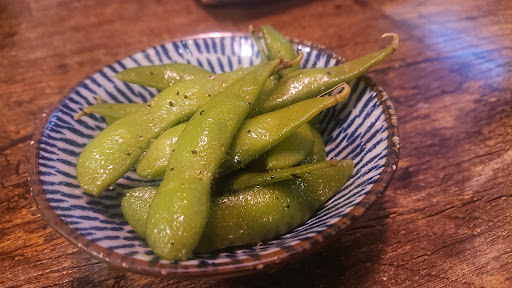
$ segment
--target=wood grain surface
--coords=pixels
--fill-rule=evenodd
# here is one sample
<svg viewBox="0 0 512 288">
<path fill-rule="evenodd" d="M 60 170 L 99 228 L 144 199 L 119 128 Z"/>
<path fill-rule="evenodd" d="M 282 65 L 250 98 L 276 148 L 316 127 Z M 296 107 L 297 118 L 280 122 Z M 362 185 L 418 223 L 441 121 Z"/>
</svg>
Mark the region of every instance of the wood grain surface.
<svg viewBox="0 0 512 288">
<path fill-rule="evenodd" d="M 197 1 L 113 1 L 1 0 L 0 5 L 0 270 L 0 287 L 358 287 L 512 287 L 512 2 L 489 0 L 413 0 L 267 1 L 206 7 Z M 350 59 L 371 51 L 379 44 L 380 34 L 397 31 L 401 38 L 399 50 L 387 61 L 368 74 L 389 93 L 397 112 L 401 139 L 401 160 L 396 176 L 387 192 L 347 229 L 339 239 L 318 253 L 277 271 L 230 279 L 210 281 L 187 281 L 165 280 L 117 270 L 94 259 L 70 243 L 45 223 L 30 196 L 28 182 L 29 143 L 42 112 L 51 109 L 72 86 L 104 66 L 144 48 L 183 36 L 216 31 L 246 31 L 249 25 L 271 24 L 285 35 L 321 44 Z"/>
</svg>

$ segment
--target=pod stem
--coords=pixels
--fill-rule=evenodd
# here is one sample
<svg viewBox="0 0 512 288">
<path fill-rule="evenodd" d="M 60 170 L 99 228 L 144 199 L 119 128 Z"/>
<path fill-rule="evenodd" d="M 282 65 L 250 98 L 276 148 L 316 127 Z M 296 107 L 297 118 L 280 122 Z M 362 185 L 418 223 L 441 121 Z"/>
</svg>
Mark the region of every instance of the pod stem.
<svg viewBox="0 0 512 288">
<path fill-rule="evenodd" d="M 342 87 L 343 89 L 340 93 L 335 96 L 337 103 L 340 103 L 346 100 L 350 94 L 351 90 L 350 86 L 349 85 L 345 83 L 341 83 L 338 87 Z"/>
<path fill-rule="evenodd" d="M 75 121 L 76 120 L 77 120 L 84 116 L 88 115 L 89 113 L 86 111 L 88 107 L 85 107 L 73 117 Z M 100 104 L 104 103 L 103 99 L 98 95 L 96 95 L 95 98 L 97 103 L 95 104 Z"/>
<path fill-rule="evenodd" d="M 399 40 L 399 36 L 395 33 L 386 33 L 382 35 L 381 38 L 392 37 L 392 43 L 390 45 L 396 50 L 398 46 Z"/>
<path fill-rule="evenodd" d="M 351 91 L 351 88 L 347 83 L 343 82 L 341 83 L 340 83 L 328 90 L 324 92 L 317 96 L 317 97 L 321 97 L 326 95 L 330 93 L 335 90 L 342 88 L 341 92 L 336 95 L 338 103 L 344 101 Z M 342 99 L 343 97 L 343 100 L 339 100 Z"/>
<path fill-rule="evenodd" d="M 291 67 L 301 62 L 304 56 L 305 55 L 301 52 L 299 52 L 298 56 L 293 60 L 283 62 L 277 66 L 276 71 L 280 71 Z M 278 58 L 282 59 L 282 55 Z"/>
<path fill-rule="evenodd" d="M 88 115 L 88 113 L 83 110 L 82 110 L 75 115 L 74 116 L 74 120 L 78 120 L 82 117 Z"/>
</svg>

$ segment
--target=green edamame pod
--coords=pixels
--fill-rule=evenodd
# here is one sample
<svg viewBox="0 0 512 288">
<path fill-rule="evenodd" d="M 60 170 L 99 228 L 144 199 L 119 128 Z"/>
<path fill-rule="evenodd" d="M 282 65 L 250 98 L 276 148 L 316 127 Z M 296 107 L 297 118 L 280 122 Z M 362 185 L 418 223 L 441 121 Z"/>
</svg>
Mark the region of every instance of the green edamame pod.
<svg viewBox="0 0 512 288">
<path fill-rule="evenodd" d="M 116 121 L 102 131 L 86 145 L 77 162 L 77 175 L 78 183 L 85 192 L 97 196 L 107 187 L 113 184 L 127 172 L 135 164 L 154 138 L 170 127 L 192 116 L 199 106 L 224 88 L 246 74 L 248 70 L 239 70 L 222 74 L 206 76 L 199 76 L 193 79 L 179 82 L 157 95 L 142 108 Z"/>
<path fill-rule="evenodd" d="M 312 130 L 308 124 L 305 124 L 285 139 L 277 144 L 265 153 L 266 159 L 266 169 L 269 171 L 291 167 L 299 163 L 307 157 L 313 147 L 314 142 Z"/>
<path fill-rule="evenodd" d="M 386 33 L 383 37 L 393 37 L 393 42 L 384 49 L 370 53 L 354 60 L 339 65 L 334 67 L 322 68 L 313 68 L 296 71 L 282 78 L 278 83 L 275 81 L 268 81 L 264 89 L 262 99 L 255 104 L 249 116 L 250 117 L 285 107 L 291 104 L 296 103 L 308 98 L 315 97 L 330 90 L 341 82 L 348 82 L 357 78 L 392 54 L 397 48 L 399 40 L 398 35 L 394 33 Z M 167 87 L 168 84 L 162 82 L 153 86 Z M 165 73 L 161 73 L 156 70 L 155 74 L 160 73 L 159 78 L 165 78 Z M 242 70 L 247 69 L 251 69 L 251 67 L 240 69 Z M 151 86 L 147 83 L 142 85 Z"/>
<path fill-rule="evenodd" d="M 262 35 L 264 41 L 266 46 L 269 59 L 276 59 L 282 56 L 284 60 L 292 60 L 297 58 L 297 54 L 294 47 L 292 43 L 272 27 L 269 25 L 264 25 L 260 27 Z M 293 72 L 301 69 L 300 62 L 298 62 L 288 69 L 279 72 L 279 76 L 283 77 Z"/>
<path fill-rule="evenodd" d="M 147 104 L 141 103 L 99 103 L 92 105 L 88 106 L 82 109 L 82 111 L 75 115 L 74 119 L 77 120 L 85 115 L 93 113 L 98 114 L 104 117 L 106 121 L 109 125 L 120 118 L 125 116 L 140 109 Z"/>
<path fill-rule="evenodd" d="M 296 103 L 288 107 L 254 117 L 245 121 L 244 125 L 238 130 L 225 161 L 222 163 L 221 170 L 228 173 L 243 167 L 253 160 L 254 160 L 287 137 L 300 127 L 304 125 L 316 115 L 322 111 L 339 103 L 344 101 L 350 93 L 350 87 L 343 83 L 343 90 L 340 94 L 333 96 L 318 97 Z"/>
<path fill-rule="evenodd" d="M 211 183 L 222 161 L 237 130 L 249 112 L 252 104 L 259 95 L 264 84 L 280 63 L 278 59 L 261 65 L 221 91 L 201 106 L 187 124 L 177 140 L 174 150 L 171 154 L 164 178 L 149 208 L 146 226 L 146 236 L 149 245 L 155 253 L 163 259 L 172 260 L 186 260 L 197 244 L 207 221 L 209 212 Z"/>
<path fill-rule="evenodd" d="M 151 140 L 157 136 L 165 129 L 191 116 L 197 108 L 205 99 L 199 101 L 195 99 L 189 102 L 183 101 L 185 105 L 175 105 L 180 107 L 178 113 L 159 113 L 158 109 L 141 109 L 133 114 L 123 118 L 123 124 L 119 123 L 115 129 L 106 129 L 92 141 L 86 147 L 82 153 L 89 156 L 79 158 L 77 166 L 77 172 L 79 183 L 85 191 L 96 196 L 105 188 L 112 184 L 134 165 Z M 350 79 L 359 75 L 389 55 L 395 50 L 398 43 L 398 36 L 394 34 L 385 34 L 385 36 L 393 36 L 393 43 L 385 49 L 373 53 L 337 67 L 339 71 L 334 71 L 335 77 L 331 77 L 330 70 L 318 70 L 310 75 L 296 74 L 303 70 L 295 72 L 282 79 L 279 84 L 273 89 L 269 99 L 260 107 L 251 113 L 252 115 L 256 115 L 285 106 L 296 101 L 318 95 L 315 91 L 318 87 L 311 90 L 310 83 L 321 83 L 326 84 L 321 90 L 326 90 L 340 79 Z M 238 73 L 245 74 L 251 67 L 211 77 L 211 82 L 204 81 L 205 77 L 200 77 L 200 81 L 192 83 L 208 83 L 213 84 L 199 87 L 190 84 L 189 80 L 177 83 L 188 82 L 179 89 L 175 89 L 171 92 L 164 93 L 167 97 L 161 96 L 166 101 L 152 100 L 162 110 L 166 103 L 174 103 L 172 93 L 190 89 L 192 98 L 197 98 L 193 92 L 200 96 L 216 93 L 210 90 L 212 86 L 220 87 L 227 84 L 223 79 L 235 78 L 232 73 Z M 159 124 L 152 126 L 150 118 L 157 119 L 159 123 L 164 121 L 165 125 Z M 282 94 L 278 92 L 284 89 L 288 92 Z M 126 130 L 126 126 L 134 126 Z M 113 161 L 114 165 L 110 165 L 109 161 Z M 179 99 L 174 99 L 179 104 Z M 166 120 L 160 122 L 160 118 Z M 326 68 L 331 69 L 336 67 Z"/>
<path fill-rule="evenodd" d="M 195 251 L 206 252 L 230 246 L 255 243 L 278 236 L 298 226 L 311 216 L 322 204 L 340 190 L 353 173 L 353 161 L 349 160 L 336 161 L 330 160 L 337 163 L 334 167 L 330 162 L 328 168 L 319 169 L 309 172 L 301 177 L 259 186 L 251 186 L 233 194 L 213 197 L 210 212 L 210 216 L 197 247 Z M 139 187 L 127 191 L 121 202 L 122 211 L 126 219 L 133 229 L 142 237 L 146 237 L 144 228 L 146 221 L 148 208 L 157 191 L 157 187 Z"/>
<path fill-rule="evenodd" d="M 339 165 L 337 160 L 330 160 L 316 163 L 308 164 L 290 168 L 268 172 L 253 172 L 245 171 L 228 180 L 224 188 L 228 191 L 239 191 L 250 186 L 263 185 L 304 176 L 306 174 L 317 170 Z M 139 235 L 145 239 L 146 237 L 146 224 L 148 209 L 157 191 L 158 187 L 152 186 L 147 187 L 139 187 L 128 190 L 123 197 L 121 203 L 121 208 L 123 214 L 134 231 Z"/>
<path fill-rule="evenodd" d="M 292 43 L 269 25 L 263 25 L 261 29 L 262 38 L 265 44 L 266 50 L 263 49 L 261 45 L 261 41 L 252 28 L 252 25 L 250 28 L 252 37 L 257 45 L 263 60 L 268 61 L 280 58 L 286 61 L 291 61 L 293 62 L 290 68 L 278 72 L 277 75 L 273 75 L 265 84 L 262 94 L 259 98 L 254 107 L 260 107 L 267 100 L 269 92 L 273 90 L 275 86 L 279 84 L 279 80 L 283 77 L 301 68 L 301 63 L 303 56 L 302 52 L 298 56 Z"/>
<path fill-rule="evenodd" d="M 136 171 L 139 176 L 146 179 L 155 179 L 163 176 L 168 162 L 169 157 L 179 136 L 183 130 L 187 123 L 182 123 L 169 129 L 152 142 L 148 149 L 142 156 L 137 164 Z"/>
<path fill-rule="evenodd" d="M 306 164 L 324 161 L 326 160 L 326 156 L 325 145 L 322 137 L 319 132 L 314 129 L 311 129 L 313 134 L 313 140 L 314 142 L 313 147 L 310 152 L 308 156 L 300 163 L 302 164 Z"/>
<path fill-rule="evenodd" d="M 129 224 L 136 233 L 143 238 L 146 239 L 146 227 L 147 215 L 149 207 L 153 200 L 159 187 L 155 186 L 148 186 L 146 187 L 138 187 L 134 188 L 124 191 L 123 196 L 121 200 L 121 209 L 124 217 Z"/>
<path fill-rule="evenodd" d="M 226 160 L 227 164 L 222 165 L 225 170 L 221 173 L 228 173 L 237 168 L 234 165 L 244 166 L 262 154 L 290 134 L 289 130 L 295 130 L 315 115 L 328 108 L 344 100 L 349 94 L 350 89 L 346 86 L 347 90 L 344 90 L 341 95 L 316 98 L 307 100 L 301 104 L 295 104 L 285 108 L 244 121 L 239 129 L 241 132 L 236 134 L 229 151 L 241 151 L 237 154 L 231 152 Z M 173 142 L 172 138 L 177 136 L 172 132 L 166 132 L 157 138 L 146 152 L 139 162 L 137 168 L 138 175 L 147 179 L 153 179 L 161 177 L 164 175 L 168 160 L 172 149 L 169 145 L 163 148 L 160 144 Z M 236 164 L 236 159 L 230 157 L 234 157 L 239 154 L 243 154 Z M 273 124 L 272 121 L 281 120 Z M 295 118 L 289 118 L 291 114 Z M 157 149 L 152 147 L 156 145 Z"/>
<path fill-rule="evenodd" d="M 133 188 L 129 190 L 124 191 L 123 196 L 121 202 L 121 209 L 124 216 L 127 221 L 134 231 L 140 236 L 146 240 L 146 224 L 149 207 L 154 198 L 158 189 L 158 186 L 148 186 L 146 187 L 139 187 Z"/>
<path fill-rule="evenodd" d="M 116 118 L 108 116 L 103 116 L 107 125 L 111 125 L 113 123 L 119 119 L 117 118 Z"/>
<path fill-rule="evenodd" d="M 196 248 L 197 252 L 207 252 L 231 246 L 260 242 L 283 234 L 295 228 L 305 221 L 325 202 L 343 187 L 352 174 L 353 170 L 353 160 L 342 160 L 339 165 L 310 172 L 302 177 L 278 182 L 261 186 L 253 186 L 236 193 L 217 198 L 212 202 L 209 221 Z"/>
<path fill-rule="evenodd" d="M 145 179 L 156 179 L 164 176 L 169 158 L 177 140 L 187 123 L 186 122 L 170 128 L 155 139 L 139 160 L 137 164 L 136 171 L 139 176 Z"/>
<path fill-rule="evenodd" d="M 259 185 L 265 185 L 271 183 L 295 178 L 303 176 L 306 174 L 316 170 L 338 165 L 338 161 L 334 160 L 327 161 L 323 161 L 316 163 L 312 163 L 278 170 L 263 172 L 243 171 L 232 178 L 227 180 L 224 186 L 225 190 L 232 191 L 241 190 L 247 187 Z"/>
<path fill-rule="evenodd" d="M 321 127 L 320 122 L 322 118 L 322 115 L 320 114 L 318 115 L 308 122 L 308 123 L 314 130 L 319 131 L 321 130 Z"/>
<path fill-rule="evenodd" d="M 387 33 L 382 37 L 393 37 L 392 43 L 386 48 L 366 55 L 351 61 L 343 63 L 338 66 L 323 68 L 314 68 L 299 70 L 292 73 L 281 79 L 277 85 L 269 91 L 265 91 L 265 102 L 258 102 L 256 107 L 251 112 L 250 117 L 285 107 L 291 104 L 319 95 L 328 91 L 340 83 L 352 80 L 358 77 L 393 53 L 397 49 L 399 38 L 395 33 Z"/>
<path fill-rule="evenodd" d="M 122 81 L 145 86 L 152 87 L 163 90 L 180 81 L 192 79 L 198 76 L 207 76 L 212 74 L 212 72 L 195 65 L 179 63 L 172 63 L 168 64 L 147 66 L 142 66 L 126 69 L 116 74 L 116 78 Z"/>
</svg>

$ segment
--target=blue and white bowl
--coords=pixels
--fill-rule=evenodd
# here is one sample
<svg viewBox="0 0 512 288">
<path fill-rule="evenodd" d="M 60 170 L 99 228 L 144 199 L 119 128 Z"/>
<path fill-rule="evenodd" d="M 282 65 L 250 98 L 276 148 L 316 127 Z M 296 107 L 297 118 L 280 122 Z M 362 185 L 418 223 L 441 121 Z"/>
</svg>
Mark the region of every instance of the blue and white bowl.
<svg viewBox="0 0 512 288">
<path fill-rule="evenodd" d="M 152 47 L 139 52 L 105 67 L 80 83 L 70 92 L 51 114 L 45 116 L 39 130 L 31 144 L 36 148 L 31 168 L 31 189 L 40 212 L 50 225 L 71 241 L 95 257 L 118 267 L 147 274 L 177 278 L 218 278 L 245 274 L 280 265 L 318 247 L 348 225 L 353 217 L 361 215 L 366 209 L 389 185 L 398 164 L 399 146 L 397 121 L 394 110 L 385 92 L 365 76 L 354 81 L 351 95 L 346 102 L 324 112 L 321 123 L 328 158 L 351 159 L 355 162 L 354 174 L 342 190 L 331 199 L 308 221 L 294 230 L 280 237 L 256 246 L 235 247 L 208 254 L 197 254 L 187 261 L 164 261 L 155 256 L 145 241 L 136 234 L 124 219 L 119 206 L 123 190 L 138 186 L 154 185 L 156 181 L 149 181 L 139 178 L 134 171 L 128 173 L 110 189 L 97 198 L 82 191 L 77 183 L 75 167 L 79 155 L 86 144 L 106 126 L 103 118 L 93 115 L 75 121 L 72 117 L 84 107 L 96 103 L 95 96 L 100 95 L 107 102 L 145 102 L 158 92 L 154 89 L 120 82 L 112 76 L 124 69 L 144 65 L 152 65 L 173 62 L 189 63 L 201 66 L 216 73 L 231 71 L 240 65 L 244 67 L 259 63 L 260 56 L 256 46 L 248 34 L 216 33 L 196 36 Z M 297 51 L 304 52 L 303 67 L 323 67 L 336 65 L 342 58 L 320 46 L 301 41 L 294 41 Z"/>
</svg>

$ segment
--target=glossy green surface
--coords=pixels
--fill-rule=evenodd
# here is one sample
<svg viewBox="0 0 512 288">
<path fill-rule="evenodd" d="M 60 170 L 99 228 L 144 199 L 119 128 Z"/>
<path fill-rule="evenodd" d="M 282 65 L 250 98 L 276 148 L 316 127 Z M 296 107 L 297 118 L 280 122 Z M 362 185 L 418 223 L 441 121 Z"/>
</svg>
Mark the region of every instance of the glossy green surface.
<svg viewBox="0 0 512 288">
<path fill-rule="evenodd" d="M 291 167 L 303 161 L 308 155 L 313 147 L 314 142 L 312 130 L 308 124 L 305 124 L 298 129 L 293 133 L 282 141 L 277 144 L 265 153 L 266 161 L 266 169 L 269 171 Z"/>
<path fill-rule="evenodd" d="M 285 107 L 294 103 L 320 95 L 332 89 L 343 82 L 348 82 L 357 78 L 392 54 L 396 49 L 398 45 L 398 36 L 394 33 L 382 35 L 388 37 L 393 37 L 393 41 L 384 49 L 373 52 L 353 60 L 334 67 L 305 69 L 289 72 L 281 71 L 288 74 L 280 80 L 273 78 L 266 83 L 261 100 L 256 102 L 249 116 L 251 117 Z M 165 78 L 165 73 L 161 70 L 155 70 L 154 73 L 159 75 L 158 78 Z M 153 86 L 159 85 L 167 88 L 167 82 L 161 81 Z M 251 69 L 251 66 L 240 70 Z"/>
<path fill-rule="evenodd" d="M 353 161 L 349 160 L 335 161 L 337 165 L 315 170 L 301 177 L 291 179 L 259 186 L 252 186 L 231 194 L 212 198 L 208 222 L 194 251 L 207 252 L 225 247 L 255 243 L 276 237 L 293 229 L 308 219 L 318 208 L 343 187 L 352 174 L 353 170 Z M 137 233 L 144 224 L 145 213 L 157 190 L 156 186 L 130 189 L 122 202 L 124 216 Z M 141 207 L 130 207 L 137 204 Z"/>
<path fill-rule="evenodd" d="M 384 34 L 393 37 L 393 42 L 384 49 L 371 53 L 356 59 L 339 65 L 334 67 L 302 69 L 289 74 L 280 80 L 278 85 L 275 85 L 268 93 L 264 102 L 259 102 L 257 107 L 251 112 L 251 116 L 275 110 L 312 97 L 315 97 L 332 89 L 341 83 L 350 81 L 358 77 L 393 53 L 398 45 L 398 36 L 395 34 Z"/>
<path fill-rule="evenodd" d="M 151 203 L 157 191 L 158 187 L 154 186 L 150 186 L 146 187 L 139 187 L 135 188 L 125 191 L 124 195 L 121 200 L 121 209 L 124 216 L 134 231 L 140 236 L 145 239 L 146 237 L 146 228 L 147 214 Z"/>
<path fill-rule="evenodd" d="M 237 130 L 249 112 L 252 104 L 261 92 L 264 84 L 281 61 L 277 60 L 263 64 L 249 72 L 241 78 L 221 91 L 200 107 L 187 124 L 178 138 L 174 150 L 171 154 L 164 178 L 149 208 L 146 226 L 146 236 L 149 245 L 156 254 L 163 259 L 170 260 L 186 260 L 199 241 L 207 220 L 210 209 L 210 198 L 211 182 L 224 158 Z"/>
<path fill-rule="evenodd" d="M 318 131 L 314 129 L 312 129 L 313 139 L 314 142 L 313 147 L 308 155 L 301 163 L 301 164 L 305 164 L 318 162 L 325 161 L 326 159 L 325 145 L 322 137 Z"/>
<path fill-rule="evenodd" d="M 259 242 L 279 236 L 295 228 L 308 219 L 318 208 L 343 187 L 352 174 L 353 170 L 353 162 L 349 160 L 342 160 L 339 165 L 310 172 L 302 177 L 260 186 L 253 186 L 236 193 L 216 198 L 212 201 L 209 221 L 196 248 L 200 252 L 206 252 L 226 247 Z"/>
<path fill-rule="evenodd" d="M 116 78 L 122 81 L 145 86 L 156 88 L 160 90 L 164 90 L 167 88 L 180 81 L 192 79 L 198 76 L 207 76 L 213 73 L 196 65 L 177 63 L 171 63 L 169 64 L 147 66 L 142 66 L 126 69 L 116 74 Z"/>
<path fill-rule="evenodd" d="M 290 41 L 269 25 L 262 25 L 260 28 L 263 40 L 267 49 L 266 49 L 269 59 L 276 59 L 281 57 L 285 60 L 291 61 L 297 58 L 297 54 L 293 45 Z M 279 72 L 279 76 L 283 77 L 293 72 L 301 69 L 300 64 L 301 63 L 297 63 L 288 69 Z"/>
<path fill-rule="evenodd" d="M 108 124 L 111 124 L 120 118 L 132 113 L 140 109 L 147 104 L 141 103 L 99 103 L 92 105 L 88 106 L 82 109 L 83 113 L 79 113 L 75 118 L 77 119 L 88 114 L 94 113 L 103 116 Z"/>
<path fill-rule="evenodd" d="M 222 165 L 221 169 L 227 173 L 239 169 L 254 160 L 297 130 L 322 111 L 339 103 L 344 101 L 348 96 L 350 92 L 348 85 L 344 84 L 345 89 L 340 94 L 333 96 L 327 96 L 314 98 L 299 102 L 288 107 L 254 117 L 245 121 L 244 126 L 238 131 L 232 144 L 232 149 L 229 150 L 228 156 Z M 251 127 L 249 130 L 245 127 Z"/>
<path fill-rule="evenodd" d="M 322 111 L 344 100 L 349 93 L 349 90 L 345 90 L 342 94 L 335 96 L 329 96 L 310 99 L 273 112 L 261 115 L 243 122 L 236 135 L 229 150 L 229 154 L 222 167 L 222 174 L 227 173 L 246 165 L 251 161 L 257 158 L 305 123 L 310 119 Z M 138 163 L 137 168 L 138 175 L 144 178 L 151 179 L 162 177 L 164 175 L 168 160 L 172 149 L 171 144 L 177 136 L 175 132 L 165 132 L 154 141 Z M 239 157 L 237 160 L 233 157 Z M 164 147 L 161 145 L 168 145 Z"/>
<path fill-rule="evenodd" d="M 172 127 L 163 133 L 158 138 L 153 141 L 147 150 L 142 156 L 137 164 L 136 171 L 139 176 L 146 179 L 154 179 L 164 176 L 169 157 L 179 136 L 186 125 L 186 122 L 173 127 Z"/>
<path fill-rule="evenodd" d="M 334 160 L 330 160 L 328 161 L 320 161 L 317 163 L 313 163 L 282 169 L 271 171 L 262 172 L 244 171 L 241 172 L 227 181 L 224 188 L 228 191 L 232 191 L 241 190 L 247 187 L 272 183 L 304 176 L 306 174 L 319 169 L 327 168 L 338 165 L 338 161 Z"/>
<path fill-rule="evenodd" d="M 219 92 L 228 85 L 234 82 L 244 75 L 247 70 L 239 70 L 231 72 L 212 76 L 203 76 L 179 82 L 157 95 L 142 108 L 116 121 L 101 132 L 87 144 L 79 157 L 77 164 L 77 179 L 82 189 L 86 192 L 97 196 L 106 188 L 114 183 L 133 167 L 152 141 L 164 131 L 170 127 L 191 117 L 200 105 L 206 102 L 213 95 Z"/>
</svg>

